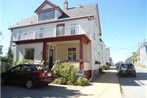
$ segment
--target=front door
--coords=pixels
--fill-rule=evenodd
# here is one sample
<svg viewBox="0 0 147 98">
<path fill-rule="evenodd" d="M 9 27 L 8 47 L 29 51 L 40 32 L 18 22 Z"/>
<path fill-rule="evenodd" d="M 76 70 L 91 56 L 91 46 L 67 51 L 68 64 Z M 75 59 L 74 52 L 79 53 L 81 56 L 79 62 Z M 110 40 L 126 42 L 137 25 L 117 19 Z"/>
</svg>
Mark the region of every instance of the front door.
<svg viewBox="0 0 147 98">
<path fill-rule="evenodd" d="M 65 32 L 65 25 L 63 24 L 58 24 L 57 27 L 56 36 L 64 36 Z"/>
<path fill-rule="evenodd" d="M 50 70 L 53 66 L 53 55 L 54 57 L 53 53 L 54 55 L 54 50 L 52 49 L 50 49 L 49 54 L 49 68 Z"/>
</svg>

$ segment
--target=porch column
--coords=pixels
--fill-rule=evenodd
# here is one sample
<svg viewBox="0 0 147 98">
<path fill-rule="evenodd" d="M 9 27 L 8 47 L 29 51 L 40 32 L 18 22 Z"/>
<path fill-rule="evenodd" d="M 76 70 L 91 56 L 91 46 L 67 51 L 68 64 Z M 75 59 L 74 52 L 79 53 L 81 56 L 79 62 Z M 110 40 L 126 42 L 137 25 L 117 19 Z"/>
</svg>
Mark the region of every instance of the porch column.
<svg viewBox="0 0 147 98">
<path fill-rule="evenodd" d="M 83 41 L 81 37 L 80 42 L 80 70 L 83 70 L 84 69 L 83 56 Z"/>
<path fill-rule="evenodd" d="M 44 62 L 45 67 L 46 65 L 46 52 L 47 42 L 45 40 L 43 43 L 43 50 L 42 59 Z"/>
</svg>

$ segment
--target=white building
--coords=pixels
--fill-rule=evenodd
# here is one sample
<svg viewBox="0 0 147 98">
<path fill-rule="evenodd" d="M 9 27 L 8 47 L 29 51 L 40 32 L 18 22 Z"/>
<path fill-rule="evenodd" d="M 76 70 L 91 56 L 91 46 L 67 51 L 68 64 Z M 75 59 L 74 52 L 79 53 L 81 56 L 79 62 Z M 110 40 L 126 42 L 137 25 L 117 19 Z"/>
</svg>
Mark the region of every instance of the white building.
<svg viewBox="0 0 147 98">
<path fill-rule="evenodd" d="M 99 52 L 100 54 L 101 49 L 99 49 L 101 32 L 100 20 L 99 18 L 98 5 L 96 4 L 90 4 L 72 8 L 68 8 L 68 4 L 67 0 L 64 1 L 64 10 L 63 10 L 58 6 L 47 0 L 46 0 L 35 10 L 36 16 L 31 16 L 23 20 L 10 28 L 8 29 L 10 29 L 12 33 L 11 42 L 11 49 L 13 50 L 14 56 L 15 61 L 20 61 L 24 59 L 28 59 L 32 60 L 36 63 L 40 63 L 43 59 L 45 65 L 50 67 L 48 68 L 52 68 L 53 64 L 56 60 L 65 61 L 69 61 L 74 64 L 74 65 L 79 67 L 80 70 L 84 70 L 84 73 L 87 78 L 90 78 L 92 74 L 93 76 L 97 75 L 99 67 L 99 64 L 96 63 L 97 61 L 100 62 L 100 57 Z"/>
<path fill-rule="evenodd" d="M 110 49 L 109 48 L 105 48 L 105 62 L 110 64 Z"/>
<path fill-rule="evenodd" d="M 140 52 L 140 63 L 143 65 L 147 66 L 147 42 L 143 42 L 145 43 L 142 43 L 139 50 Z"/>
</svg>

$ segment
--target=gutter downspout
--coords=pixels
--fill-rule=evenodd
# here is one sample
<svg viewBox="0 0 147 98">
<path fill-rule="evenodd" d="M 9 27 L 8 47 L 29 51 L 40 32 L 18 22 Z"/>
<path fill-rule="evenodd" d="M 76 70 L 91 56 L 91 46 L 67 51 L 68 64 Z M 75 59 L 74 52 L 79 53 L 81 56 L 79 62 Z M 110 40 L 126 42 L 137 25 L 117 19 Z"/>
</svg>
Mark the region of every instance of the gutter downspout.
<svg viewBox="0 0 147 98">
<path fill-rule="evenodd" d="M 91 78 L 89 79 L 89 83 L 93 78 L 93 64 L 90 65 L 92 65 L 91 68 L 92 69 L 91 72 Z M 92 47 L 89 49 L 91 49 L 90 53 L 91 51 L 91 54 L 90 56 L 92 57 Z M 93 61 L 91 57 L 91 63 L 93 63 Z M 92 45 L 93 44 L 90 45 L 91 47 Z"/>
<path fill-rule="evenodd" d="M 91 55 L 90 54 L 91 57 L 91 66 L 92 64 L 91 69 L 92 69 L 91 74 L 92 75 L 90 79 L 89 78 L 89 83 L 93 78 L 93 57 L 92 59 L 93 55 L 93 48 L 92 50 L 93 46 L 93 40 L 91 40 L 91 46 L 90 44 L 91 48 L 90 47 L 91 51 L 91 54 L 90 52 Z M 91 33 L 90 31 L 90 38 L 92 39 L 93 38 L 94 28 L 92 25 L 93 19 L 90 19 L 89 21 L 89 25 L 90 29 L 89 27 L 90 30 L 89 31 L 93 30 L 92 31 Z"/>
</svg>

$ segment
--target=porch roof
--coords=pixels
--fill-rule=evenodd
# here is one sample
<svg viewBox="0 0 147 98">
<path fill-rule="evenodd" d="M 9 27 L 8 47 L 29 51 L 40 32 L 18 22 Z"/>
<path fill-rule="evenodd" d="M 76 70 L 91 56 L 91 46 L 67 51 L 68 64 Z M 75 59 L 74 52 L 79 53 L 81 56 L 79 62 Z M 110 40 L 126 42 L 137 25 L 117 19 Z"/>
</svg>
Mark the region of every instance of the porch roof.
<svg viewBox="0 0 147 98">
<path fill-rule="evenodd" d="M 14 41 L 12 41 L 18 45 L 21 44 L 27 44 L 34 43 L 47 42 L 55 42 L 66 41 L 70 41 L 74 40 L 72 41 L 77 40 L 81 40 L 85 43 L 87 44 L 88 43 L 91 41 L 88 37 L 87 35 L 83 34 L 79 35 L 76 35 L 62 36 L 47 38 L 33 39 L 26 40 Z"/>
</svg>

